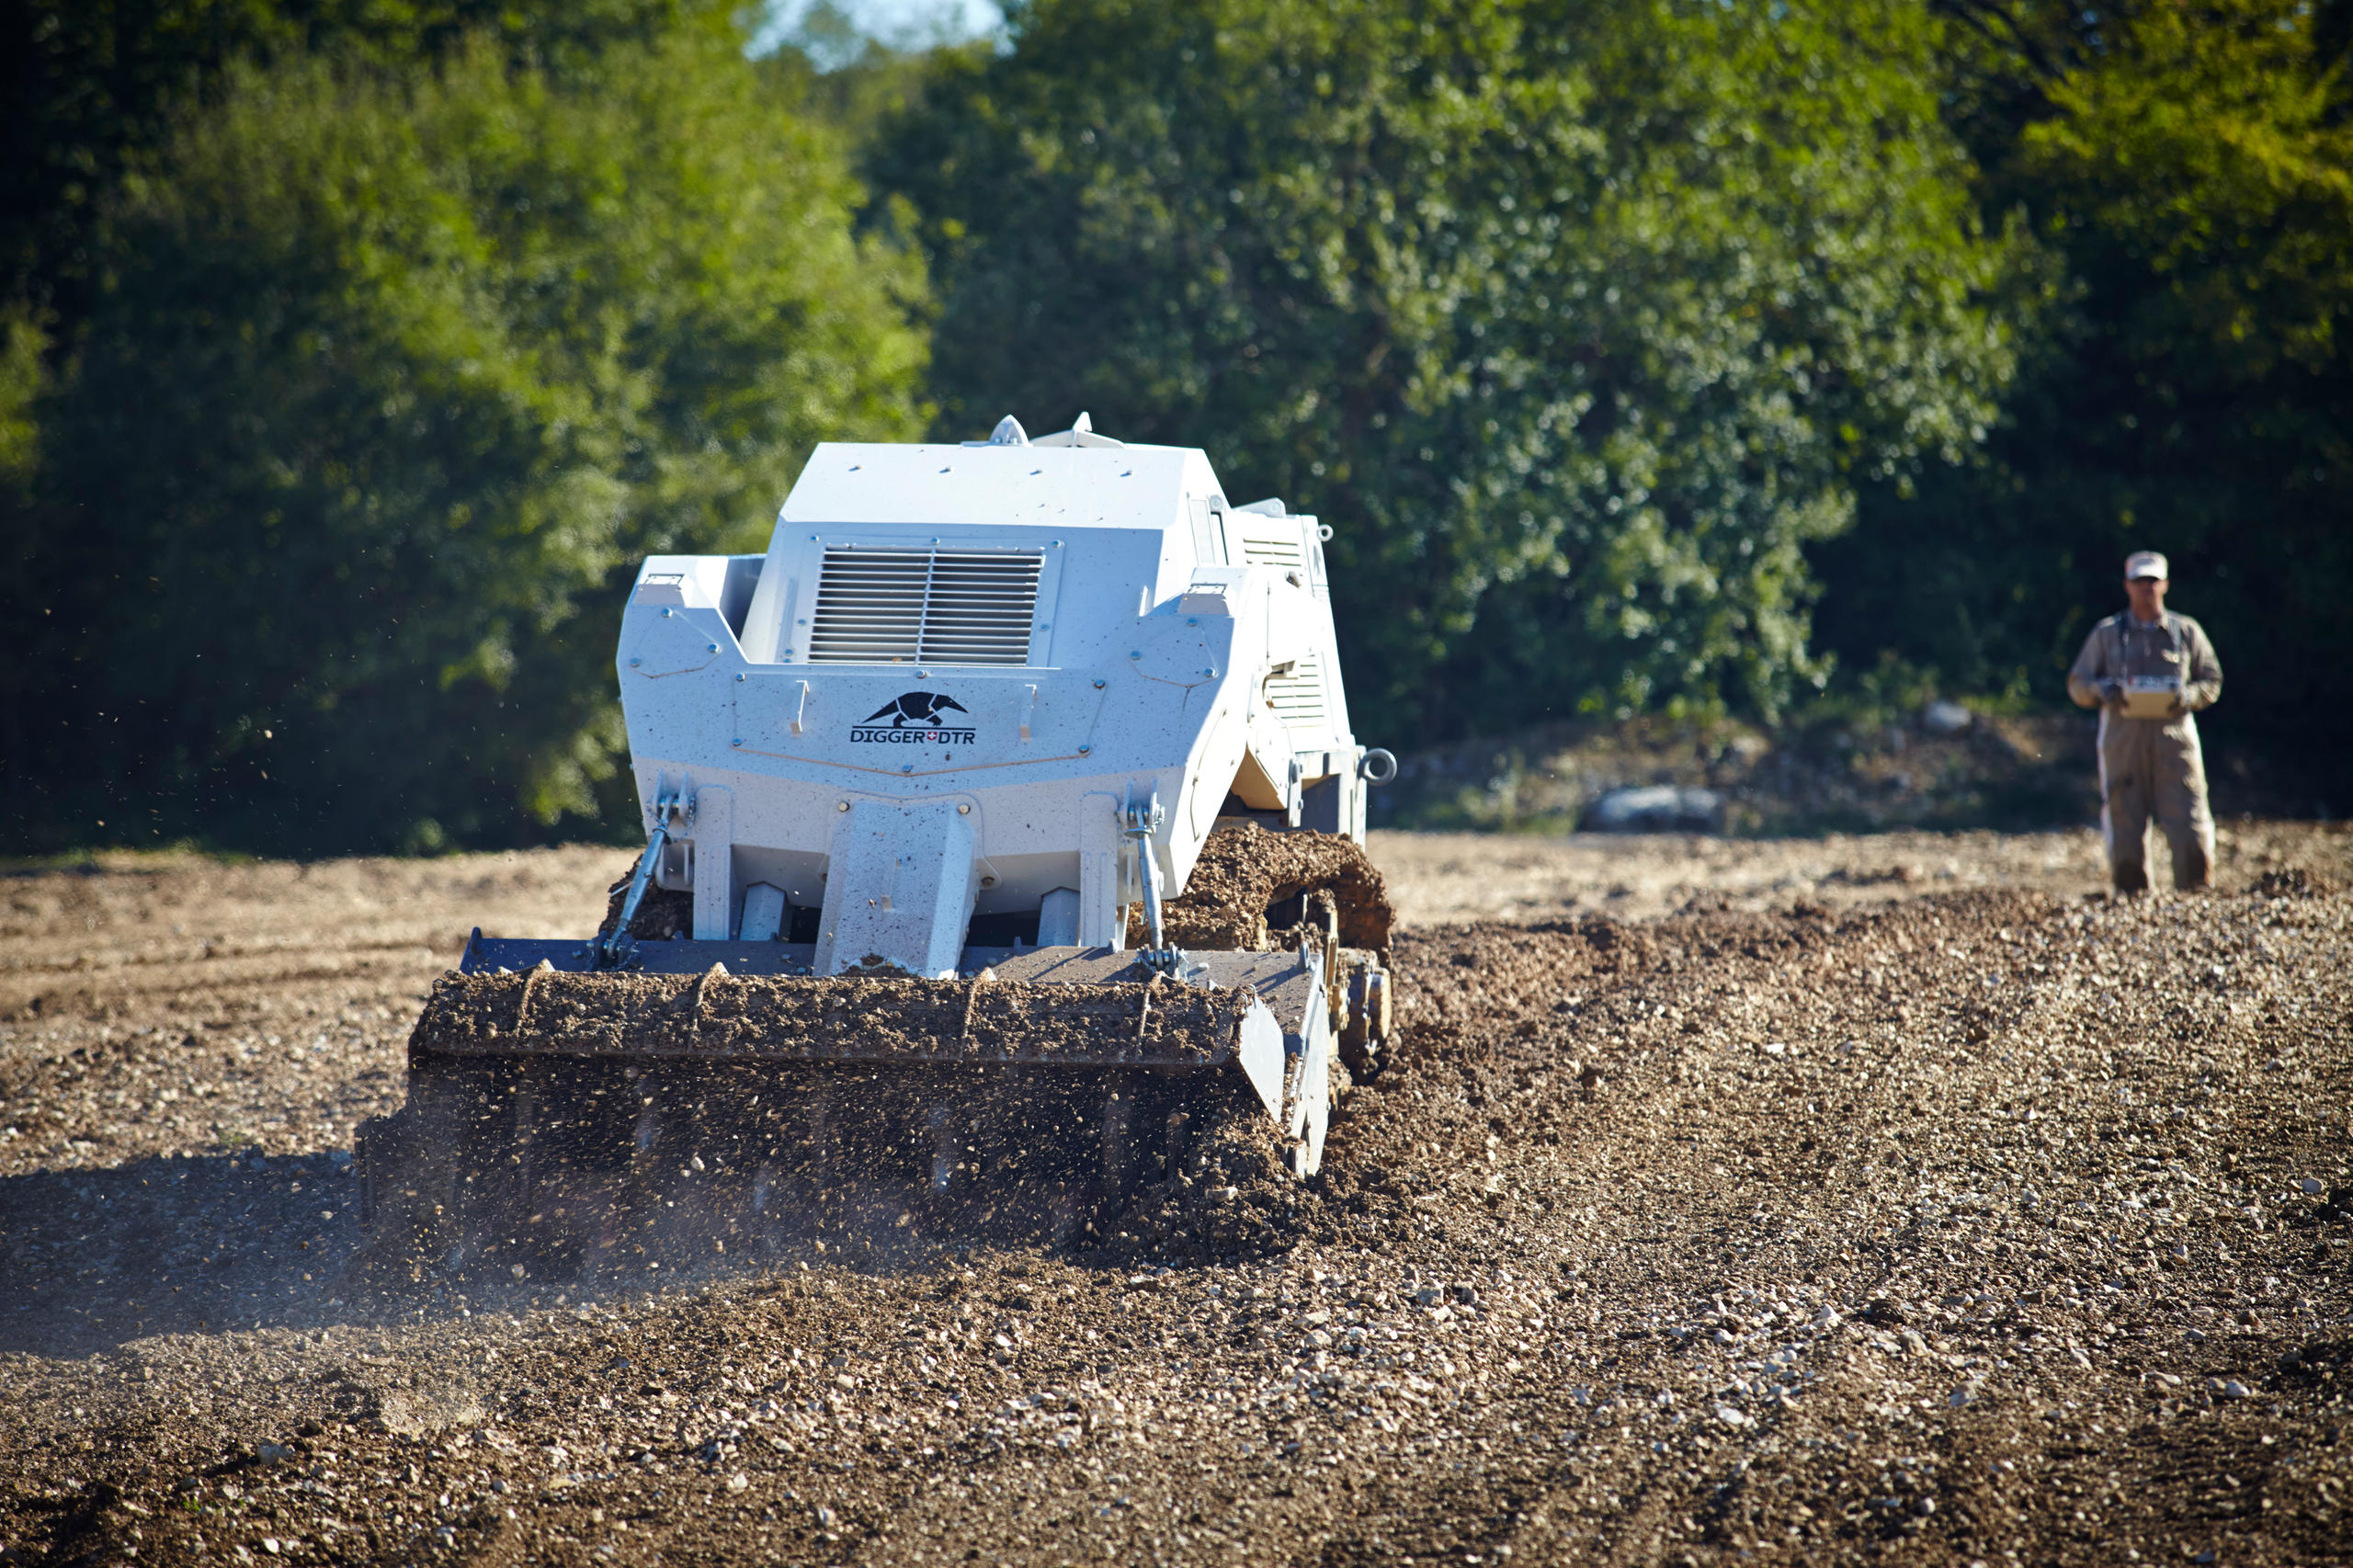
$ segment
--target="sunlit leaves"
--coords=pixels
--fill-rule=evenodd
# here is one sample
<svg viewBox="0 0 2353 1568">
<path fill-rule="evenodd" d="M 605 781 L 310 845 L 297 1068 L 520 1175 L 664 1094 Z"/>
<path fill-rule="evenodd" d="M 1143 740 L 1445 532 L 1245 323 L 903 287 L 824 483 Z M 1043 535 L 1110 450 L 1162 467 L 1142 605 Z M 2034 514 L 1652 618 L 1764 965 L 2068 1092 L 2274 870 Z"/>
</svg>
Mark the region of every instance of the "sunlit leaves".
<svg viewBox="0 0 2353 1568">
<path fill-rule="evenodd" d="M 1366 727 L 1391 738 L 1505 722 L 1538 711 L 1730 702 L 1770 713 L 1810 676 L 1803 545 L 1846 526 L 1854 483 L 1959 454 L 1981 437 L 2013 353 L 1984 301 L 2011 247 L 1977 233 L 1962 160 L 1939 123 L 1926 69 L 1934 36 L 1915 12 L 1851 7 L 1834 21 L 1648 3 L 1273 6 L 1252 0 L 1154 5 L 1045 0 L 1015 11 L 1012 51 L 954 74 L 882 148 L 881 171 L 924 210 L 945 297 L 938 366 L 949 424 L 977 431 L 1007 408 L 1051 423 L 1083 406 L 1120 435 L 1209 446 L 1239 490 L 1277 493 L 1331 521 L 1352 687 Z"/>
</svg>

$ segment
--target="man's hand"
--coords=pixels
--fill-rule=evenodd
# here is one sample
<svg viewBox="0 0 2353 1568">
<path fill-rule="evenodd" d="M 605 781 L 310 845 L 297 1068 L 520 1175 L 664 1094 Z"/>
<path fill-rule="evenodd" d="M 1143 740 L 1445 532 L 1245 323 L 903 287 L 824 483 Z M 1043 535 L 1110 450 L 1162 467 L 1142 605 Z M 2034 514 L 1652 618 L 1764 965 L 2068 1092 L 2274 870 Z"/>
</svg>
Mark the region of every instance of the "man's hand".
<svg viewBox="0 0 2353 1568">
<path fill-rule="evenodd" d="M 2099 682 L 2097 688 L 2102 706 L 2111 710 L 2122 710 L 2125 701 L 2125 689 L 2121 679 L 2110 678 Z"/>
</svg>

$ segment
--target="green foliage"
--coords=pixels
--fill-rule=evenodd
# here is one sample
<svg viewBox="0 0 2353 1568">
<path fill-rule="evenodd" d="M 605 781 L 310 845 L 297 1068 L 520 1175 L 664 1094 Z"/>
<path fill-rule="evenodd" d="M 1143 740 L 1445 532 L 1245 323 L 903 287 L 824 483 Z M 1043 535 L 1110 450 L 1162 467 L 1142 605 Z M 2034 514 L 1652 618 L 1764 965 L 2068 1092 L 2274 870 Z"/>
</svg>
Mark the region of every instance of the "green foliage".
<svg viewBox="0 0 2353 1568">
<path fill-rule="evenodd" d="M 1006 409 L 1051 426 L 1085 406 L 1112 434 L 1209 446 L 1238 491 L 1275 490 L 1330 520 L 1350 680 L 1366 733 L 1404 740 L 1514 723 L 1541 711 L 1741 709 L 1770 716 L 1821 672 L 1808 650 L 1806 546 L 1847 527 L 1856 482 L 1902 479 L 1977 440 L 2013 360 L 2003 326 L 1985 306 L 2017 247 L 1977 232 L 1961 155 L 1939 123 L 1928 65 L 1936 29 L 1904 7 L 1849 6 L 1834 17 L 1635 0 L 1574 5 L 1522 0 L 1287 6 L 1258 0 L 1040 0 L 1013 10 L 1010 53 L 965 61 L 871 156 L 878 181 L 913 199 L 942 291 L 937 384 L 946 430 L 981 432 Z"/>
<path fill-rule="evenodd" d="M 46 335 L 29 309 L 20 306 L 0 313 L 0 494 L 20 503 L 38 471 L 39 426 L 37 406 L 47 381 Z"/>
<path fill-rule="evenodd" d="M 2353 669 L 2329 644 L 2353 575 L 2353 392 L 2346 335 L 2353 298 L 2353 117 L 2346 71 L 2353 6 L 2285 0 L 2222 0 L 2097 12 L 1949 0 L 1979 41 L 1953 62 L 1959 122 L 1983 162 L 1987 208 L 2023 213 L 2065 271 L 2065 300 L 2030 357 L 1986 463 L 1929 479 L 1914 497 L 1869 494 L 1859 532 L 1820 554 L 1829 589 L 1823 629 L 1831 645 L 1861 659 L 1891 648 L 1981 689 L 2026 677 L 2051 700 L 2090 621 L 2120 607 L 2120 562 L 2130 550 L 2156 547 L 2173 560 L 2175 607 L 2199 617 L 2214 637 L 2230 678 L 2209 729 L 2270 750 L 2325 786 L 2346 756 Z"/>
<path fill-rule="evenodd" d="M 829 0 L 817 0 L 800 14 L 790 28 L 765 36 L 756 32 L 755 47 L 764 51 L 758 62 L 773 91 L 803 114 L 836 130 L 852 147 L 869 146 L 883 124 L 914 109 L 934 81 L 965 62 L 984 59 L 994 49 L 991 40 L 961 37 L 943 30 L 946 18 L 936 17 L 912 39 L 879 37 L 860 26 L 858 19 Z"/>
<path fill-rule="evenodd" d="M 2205 620 L 2231 674 L 2209 730 L 2225 761 L 2260 740 L 2331 785 L 2353 738 L 2353 668 L 2329 637 L 2352 579 L 2353 0 L 2142 0 L 2097 10 L 2040 0 L 1860 0 L 1823 9 L 1660 0 L 1029 0 L 993 42 L 877 43 L 823 5 L 767 58 L 749 62 L 721 0 L 34 0 L 0 28 L 0 614 L 19 634 L 0 671 L 0 743 L 20 846 L 179 837 L 283 850 L 484 844 L 590 831 L 623 818 L 608 613 L 631 564 L 648 551 L 751 548 L 814 440 L 983 432 L 1006 411 L 1049 429 L 1084 407 L 1110 434 L 1209 447 L 1240 500 L 1272 491 L 1328 520 L 1358 729 L 1392 745 L 1648 714 L 1708 733 L 1729 713 L 1826 733 L 1895 727 L 1931 691 L 2008 712 L 2046 700 L 2131 548 L 2172 555 L 2176 605 Z"/>
<path fill-rule="evenodd" d="M 691 17 L 706 28 L 724 25 L 723 12 L 701 0 L 564 0 L 564 4 L 517 4 L 515 0 L 25 0 L 0 24 L 0 298 L 37 293 L 77 318 L 94 277 L 93 224 L 121 175 L 164 138 L 176 112 L 203 99 L 230 62 L 328 52 L 395 68 L 435 58 L 468 37 L 492 39 L 514 61 L 563 71 L 584 65 L 618 42 L 645 43 Z"/>
<path fill-rule="evenodd" d="M 190 820 L 211 836 L 290 847 L 494 843 L 604 820 L 621 741 L 609 663 L 617 591 L 645 552 L 758 548 L 798 463 L 817 438 L 911 433 L 923 346 L 904 320 L 923 284 L 907 259 L 849 231 L 857 192 L 833 144 L 767 102 L 734 40 L 684 28 L 556 77 L 516 66 L 495 38 L 453 49 L 429 76 L 302 58 L 231 71 L 217 105 L 186 120 L 153 175 L 132 178 L 104 231 L 110 275 L 45 427 L 44 519 L 65 580 L 57 608 L 82 656 L 72 691 L 49 693 L 43 752 L 103 768 L 119 813 L 138 804 L 164 834 Z"/>
</svg>

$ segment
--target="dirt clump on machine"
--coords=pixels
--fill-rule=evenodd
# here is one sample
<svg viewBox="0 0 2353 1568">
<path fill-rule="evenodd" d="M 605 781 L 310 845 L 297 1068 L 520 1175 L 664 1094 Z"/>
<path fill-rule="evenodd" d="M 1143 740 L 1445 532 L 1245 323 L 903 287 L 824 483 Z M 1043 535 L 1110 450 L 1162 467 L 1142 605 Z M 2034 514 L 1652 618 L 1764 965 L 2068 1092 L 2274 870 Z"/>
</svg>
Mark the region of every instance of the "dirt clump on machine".
<svg viewBox="0 0 2353 1568">
<path fill-rule="evenodd" d="M 701 975 L 555 972 L 444 977 L 436 986 L 412 1037 L 412 1051 L 460 1054 L 502 1050 L 519 1038 L 559 1041 L 564 1057 L 828 1060 L 839 1053 L 829 1043 L 854 1036 L 862 1061 L 943 1063 L 1045 1062 L 1079 1051 L 1091 1062 L 1127 1054 L 1139 1062 L 1171 1057 L 1207 1061 L 1241 1018 L 1247 999 L 1233 992 L 1198 991 L 1157 977 L 1127 983 L 1058 986 L 1038 982 L 1016 991 L 988 981 L 733 976 L 716 966 Z"/>
<path fill-rule="evenodd" d="M 1222 824 L 1207 837 L 1184 893 L 1167 903 L 1165 917 L 1171 940 L 1180 947 L 1208 949 L 1264 950 L 1270 943 L 1270 925 L 1294 922 L 1302 897 L 1321 892 L 1330 899 L 1338 917 L 1338 939 L 1344 947 L 1379 951 L 1388 949 L 1394 913 L 1382 876 L 1358 842 L 1344 835 L 1310 832 L 1269 833 L 1254 822 Z M 1142 939 L 1141 928 L 1131 924 L 1131 942 Z"/>
<path fill-rule="evenodd" d="M 654 888 L 648 890 L 630 922 L 629 936 L 639 940 L 670 940 L 692 935 L 692 892 Z M 610 936 L 618 926 L 635 869 L 635 860 L 608 890 L 606 910 L 597 931 L 599 937 Z"/>
</svg>

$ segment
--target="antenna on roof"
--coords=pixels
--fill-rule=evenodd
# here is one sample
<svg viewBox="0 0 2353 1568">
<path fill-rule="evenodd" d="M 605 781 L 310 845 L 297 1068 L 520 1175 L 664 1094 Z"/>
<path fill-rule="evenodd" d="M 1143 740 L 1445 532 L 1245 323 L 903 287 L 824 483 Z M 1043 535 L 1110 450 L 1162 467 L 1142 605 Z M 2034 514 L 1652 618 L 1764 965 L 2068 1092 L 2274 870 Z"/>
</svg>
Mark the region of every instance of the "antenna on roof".
<svg viewBox="0 0 2353 1568">
<path fill-rule="evenodd" d="M 1123 442 L 1095 433 L 1089 414 L 1082 410 L 1070 429 L 1040 437 L 1034 444 L 1042 447 L 1056 447 L 1115 449 L 1124 446 Z"/>
</svg>

